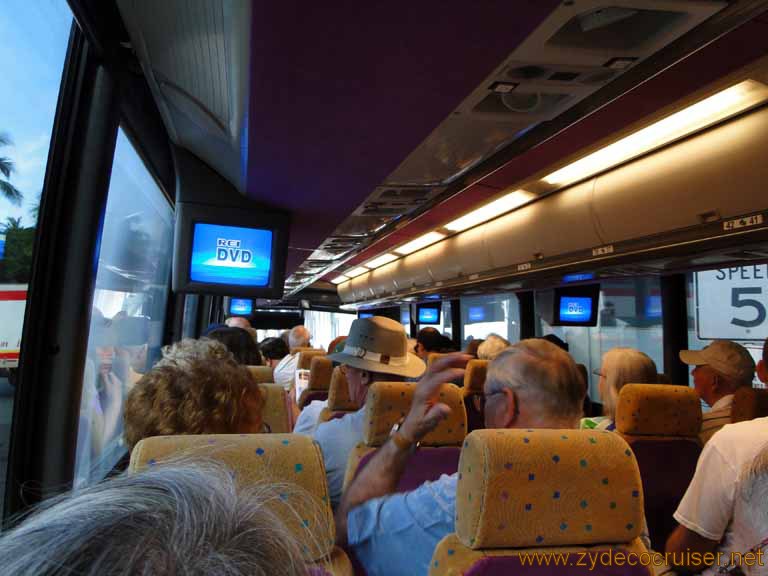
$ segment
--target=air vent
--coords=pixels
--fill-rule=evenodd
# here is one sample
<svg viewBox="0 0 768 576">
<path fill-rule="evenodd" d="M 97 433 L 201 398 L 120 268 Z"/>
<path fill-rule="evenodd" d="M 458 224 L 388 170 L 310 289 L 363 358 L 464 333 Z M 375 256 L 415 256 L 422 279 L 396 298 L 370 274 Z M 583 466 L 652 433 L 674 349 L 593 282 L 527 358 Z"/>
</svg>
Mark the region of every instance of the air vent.
<svg viewBox="0 0 768 576">
<path fill-rule="evenodd" d="M 551 74 L 548 79 L 552 81 L 565 82 L 572 82 L 577 79 L 581 75 L 577 72 L 556 72 Z"/>
<path fill-rule="evenodd" d="M 541 66 L 529 65 L 510 68 L 507 72 L 507 76 L 516 80 L 532 80 L 544 78 L 551 74 L 552 70 Z"/>
<path fill-rule="evenodd" d="M 647 44 L 652 43 L 669 29 L 678 25 L 687 16 L 681 12 L 635 9 L 612 6 L 608 6 L 582 13 L 572 18 L 548 40 L 549 44 L 560 47 L 602 51 L 607 50 L 627 51 L 640 50 Z"/>
<path fill-rule="evenodd" d="M 570 93 L 556 93 L 515 91 L 508 94 L 501 95 L 493 93 L 489 94 L 479 103 L 474 107 L 473 112 L 482 114 L 505 115 L 531 115 L 548 117 L 556 114 L 571 97 Z"/>
</svg>

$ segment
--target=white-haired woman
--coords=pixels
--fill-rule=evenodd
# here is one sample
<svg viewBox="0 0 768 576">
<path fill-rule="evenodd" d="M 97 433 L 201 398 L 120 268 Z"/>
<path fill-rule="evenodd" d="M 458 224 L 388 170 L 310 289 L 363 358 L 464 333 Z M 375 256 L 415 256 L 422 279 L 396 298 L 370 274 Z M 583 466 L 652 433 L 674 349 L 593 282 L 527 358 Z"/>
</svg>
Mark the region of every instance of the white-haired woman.
<svg viewBox="0 0 768 576">
<path fill-rule="evenodd" d="M 593 373 L 600 377 L 599 384 L 600 397 L 603 407 L 603 416 L 599 417 L 585 418 L 581 419 L 581 428 L 615 430 L 616 409 L 619 392 L 626 383 L 657 383 L 658 379 L 656 366 L 654 362 L 648 355 L 635 349 L 618 347 L 610 350 L 604 355 L 601 368 Z"/>
</svg>

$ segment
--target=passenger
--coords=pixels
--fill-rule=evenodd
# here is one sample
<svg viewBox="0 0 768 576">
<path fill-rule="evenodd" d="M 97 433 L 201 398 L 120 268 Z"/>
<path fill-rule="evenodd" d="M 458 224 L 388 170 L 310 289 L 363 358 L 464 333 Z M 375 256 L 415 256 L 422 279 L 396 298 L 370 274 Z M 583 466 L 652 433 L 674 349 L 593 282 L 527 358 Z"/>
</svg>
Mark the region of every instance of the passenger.
<svg viewBox="0 0 768 576">
<path fill-rule="evenodd" d="M 284 357 L 288 355 L 289 349 L 287 345 L 282 338 L 276 337 L 264 339 L 260 345 L 260 351 L 263 356 L 266 365 L 273 368 L 277 366 Z"/>
<path fill-rule="evenodd" d="M 417 386 L 411 409 L 401 427 L 370 461 L 345 492 L 336 514 L 337 538 L 339 543 L 348 545 L 369 574 L 426 574 L 435 545 L 445 536 L 455 531 L 457 473 L 423 485 L 412 492 L 392 494 L 413 445 L 419 441 L 446 416 L 449 407 L 436 401 L 441 384 L 458 377 L 469 358 L 461 353 L 441 358 L 432 364 Z M 582 384 L 573 359 L 566 353 L 550 343 L 540 339 L 529 339 L 517 343 L 497 356 L 489 365 L 485 388 L 485 428 L 577 428 L 584 396 Z"/>
<path fill-rule="evenodd" d="M 226 326 L 230 327 L 234 327 L 244 329 L 251 329 L 252 326 L 248 318 L 240 316 L 230 316 L 225 321 Z"/>
<path fill-rule="evenodd" d="M 354 413 L 319 425 L 314 435 L 323 453 L 332 507 L 336 507 L 341 497 L 343 480 L 349 454 L 358 443 L 362 442 L 365 413 L 364 405 L 369 386 L 377 381 L 394 381 L 409 377 L 418 377 L 424 372 L 425 366 L 421 360 L 407 351 L 407 340 L 401 324 L 385 317 L 375 316 L 371 318 L 357 319 L 353 322 L 342 352 L 327 356 L 331 360 L 342 364 L 348 383 L 350 399 L 359 409 Z"/>
<path fill-rule="evenodd" d="M 232 354 L 237 362 L 242 365 L 259 366 L 263 364 L 262 357 L 257 344 L 246 330 L 236 327 L 225 327 L 214 330 L 208 334 L 207 338 L 223 343 Z"/>
<path fill-rule="evenodd" d="M 6 576 L 50 576 L 66 574 L 85 576 L 106 576 L 152 574 L 203 576 L 207 574 L 304 576 L 311 561 L 307 547 L 301 544 L 268 504 L 278 499 L 278 488 L 265 484 L 243 487 L 225 466 L 208 462 L 155 466 L 137 474 L 126 474 L 46 501 L 14 528 L 0 536 L 0 563 Z"/>
<path fill-rule="evenodd" d="M 671 558 L 675 565 L 697 572 L 705 569 L 704 565 L 692 566 L 683 552 L 722 553 L 715 565 L 704 570 L 704 574 L 711 575 L 726 572 L 731 574 L 768 575 L 768 505 L 768 417 L 752 420 L 726 425 L 712 436 L 701 453 L 694 476 L 674 516 L 679 525 L 666 542 L 666 551 L 675 555 Z M 739 555 L 761 553 L 762 566 L 755 565 L 753 555 L 752 568 L 743 562 L 740 573 L 726 568 L 731 562 L 731 552 L 738 566 Z"/>
<path fill-rule="evenodd" d="M 163 350 L 164 356 L 136 385 L 127 397 L 125 405 L 125 439 L 130 451 L 143 438 L 162 435 L 255 433 L 266 432 L 262 421 L 263 395 L 245 367 L 237 363 L 232 355 L 222 343 L 211 340 L 185 340 Z"/>
<path fill-rule="evenodd" d="M 554 334 L 547 334 L 542 338 L 554 344 L 565 351 L 569 353 L 569 347 L 568 343 L 560 338 Z"/>
<path fill-rule="evenodd" d="M 743 346 L 728 340 L 716 340 L 700 351 L 686 350 L 680 352 L 680 358 L 686 364 L 695 366 L 692 372 L 695 390 L 699 396 L 710 408 L 703 416 L 700 437 L 702 444 L 706 444 L 716 431 L 731 422 L 731 411 L 735 390 L 742 386 L 751 387 L 755 372 L 755 364 L 750 354 Z"/>
<path fill-rule="evenodd" d="M 473 357 L 474 358 L 478 358 L 478 347 L 485 341 L 482 339 L 471 339 L 467 344 L 466 348 L 465 353 Z"/>
<path fill-rule="evenodd" d="M 130 390 L 148 369 L 148 344 L 150 337 L 149 319 L 143 316 L 135 317 L 122 316 L 118 321 L 116 315 L 111 322 L 116 335 L 115 360 L 115 371 L 118 376 L 125 384 L 126 390 Z"/>
<path fill-rule="evenodd" d="M 440 334 L 437 329 L 430 327 L 425 327 L 420 330 L 417 335 L 416 344 L 414 350 L 416 355 L 426 363 L 429 353 L 434 352 L 441 352 L 445 344 L 445 337 Z"/>
<path fill-rule="evenodd" d="M 594 373 L 600 377 L 598 386 L 603 407 L 603 416 L 582 419 L 580 427 L 590 429 L 615 430 L 616 407 L 620 390 L 627 383 L 642 384 L 657 384 L 657 370 L 654 361 L 644 353 L 632 348 L 617 347 L 608 351 L 603 358 L 601 369 Z"/>
<path fill-rule="evenodd" d="M 284 388 L 293 390 L 294 386 L 295 374 L 297 367 L 299 352 L 290 353 L 282 359 L 274 369 L 274 383 L 281 384 Z M 311 336 L 309 330 L 302 325 L 298 325 L 291 329 L 289 335 L 289 348 L 292 349 L 306 347 L 310 346 Z"/>
<path fill-rule="evenodd" d="M 495 334 L 490 334 L 479 347 L 477 352 L 478 354 L 478 358 L 484 360 L 492 360 L 510 346 L 510 342 L 503 338 Z"/>
</svg>

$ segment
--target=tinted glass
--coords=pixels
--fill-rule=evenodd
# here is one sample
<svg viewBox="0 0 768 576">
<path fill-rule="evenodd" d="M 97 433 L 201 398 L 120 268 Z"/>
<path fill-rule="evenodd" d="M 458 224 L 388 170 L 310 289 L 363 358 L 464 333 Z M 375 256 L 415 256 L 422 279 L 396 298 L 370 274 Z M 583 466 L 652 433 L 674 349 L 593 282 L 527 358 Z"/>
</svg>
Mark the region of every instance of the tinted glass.
<svg viewBox="0 0 768 576">
<path fill-rule="evenodd" d="M 9 441 L 13 409 L 13 395 L 19 359 L 28 285 L 31 269 L 36 227 L 61 79 L 72 22 L 72 15 L 65 0 L 3 0 L 0 12 L 0 52 L 3 56 L 0 102 L 0 481 L 0 489 L 4 489 Z M 3 504 L 0 499 L 0 514 Z"/>
<path fill-rule="evenodd" d="M 517 296 L 513 294 L 496 294 L 461 298 L 462 320 L 462 346 L 464 350 L 471 339 L 484 339 L 491 334 L 495 334 L 504 338 L 511 342 L 515 342 L 520 339 L 519 312 L 519 304 Z"/>
<path fill-rule="evenodd" d="M 352 322 L 357 319 L 357 314 L 340 313 L 306 310 L 304 313 L 304 325 L 310 332 L 312 336 L 311 347 L 326 349 L 333 339 L 339 336 L 347 336 L 351 327 Z"/>
<path fill-rule="evenodd" d="M 79 486 L 102 479 L 126 452 L 122 436 L 123 403 L 129 391 L 160 355 L 169 285 L 172 249 L 173 213 L 169 203 L 139 157 L 124 132 L 119 130 L 100 243 L 98 264 L 88 343 L 88 354 L 83 377 L 77 453 L 75 486 Z"/>
</svg>

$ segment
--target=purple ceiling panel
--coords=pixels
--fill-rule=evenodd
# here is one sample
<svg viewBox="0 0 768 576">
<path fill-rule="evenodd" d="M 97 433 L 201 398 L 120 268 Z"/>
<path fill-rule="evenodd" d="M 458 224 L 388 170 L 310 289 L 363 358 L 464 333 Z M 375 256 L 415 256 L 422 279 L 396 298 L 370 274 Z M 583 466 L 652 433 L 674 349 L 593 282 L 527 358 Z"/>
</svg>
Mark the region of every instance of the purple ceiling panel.
<svg viewBox="0 0 768 576">
<path fill-rule="evenodd" d="M 485 1 L 434 0 L 373 2 L 345 1 L 330 2 L 258 1 L 253 6 L 251 85 L 248 136 L 247 194 L 253 199 L 292 212 L 291 248 L 315 249 L 497 65 L 560 3 L 556 0 Z M 287 274 L 291 273 L 310 252 L 290 251 Z"/>
</svg>

